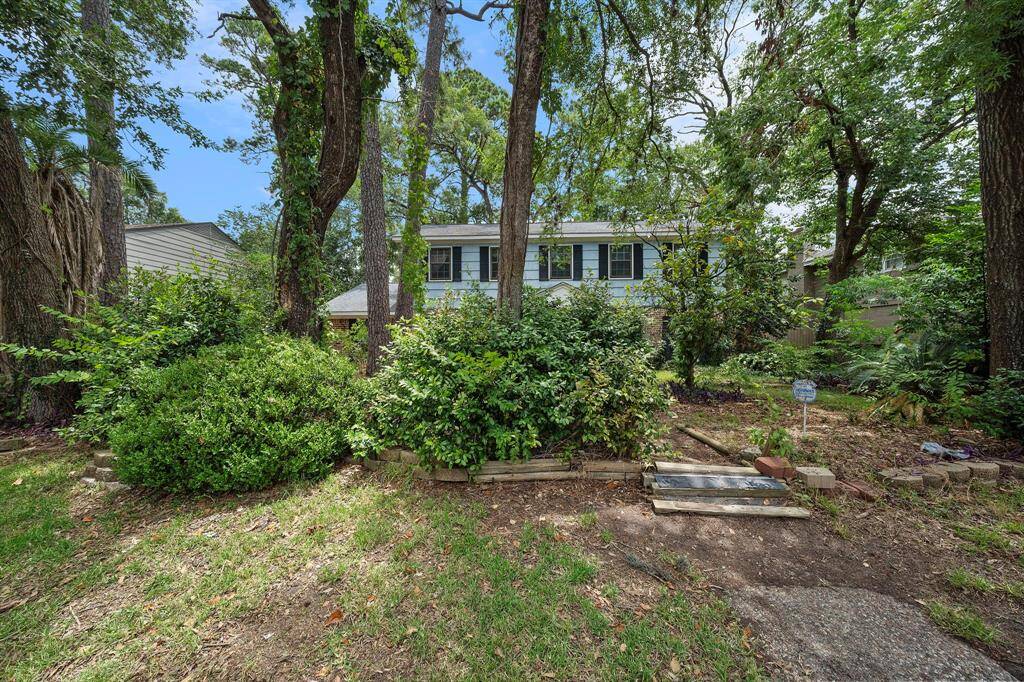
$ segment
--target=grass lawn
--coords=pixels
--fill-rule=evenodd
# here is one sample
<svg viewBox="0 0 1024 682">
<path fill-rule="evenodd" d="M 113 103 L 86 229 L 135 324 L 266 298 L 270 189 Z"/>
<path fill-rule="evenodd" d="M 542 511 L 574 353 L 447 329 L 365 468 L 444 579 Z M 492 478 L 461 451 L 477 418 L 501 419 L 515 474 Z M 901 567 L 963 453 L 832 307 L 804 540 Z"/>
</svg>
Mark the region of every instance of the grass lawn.
<svg viewBox="0 0 1024 682">
<path fill-rule="evenodd" d="M 345 466 L 324 481 L 255 495 L 187 498 L 103 493 L 77 483 L 83 460 L 67 453 L 0 461 L 0 678 L 33 679 L 44 676 L 98 680 L 233 673 L 233 677 L 560 679 L 757 678 L 762 674 L 746 634 L 697 575 L 682 575 L 669 586 L 588 549 L 549 523 L 522 523 L 513 528 L 488 525 L 493 509 L 447 495 L 443 486 L 428 494 L 407 482 Z M 596 537 L 599 529 L 580 525 Z"/>
</svg>

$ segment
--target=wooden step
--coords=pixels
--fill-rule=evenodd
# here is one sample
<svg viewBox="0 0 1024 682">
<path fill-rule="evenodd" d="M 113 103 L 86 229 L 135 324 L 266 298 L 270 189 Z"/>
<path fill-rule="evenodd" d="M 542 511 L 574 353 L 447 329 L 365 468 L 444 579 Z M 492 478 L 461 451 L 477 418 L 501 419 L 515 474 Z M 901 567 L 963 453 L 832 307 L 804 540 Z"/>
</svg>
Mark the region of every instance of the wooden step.
<svg viewBox="0 0 1024 682">
<path fill-rule="evenodd" d="M 659 474 L 714 474 L 760 476 L 759 472 L 754 467 L 683 463 L 679 462 L 669 462 L 657 461 L 655 465 Z"/>
<path fill-rule="evenodd" d="M 752 516 L 806 519 L 810 517 L 810 512 L 804 508 L 769 505 L 761 506 L 745 504 L 716 504 L 710 503 L 654 499 L 653 504 L 655 513 L 663 514 L 668 513 L 689 513 L 701 515 L 734 516 Z"/>
<path fill-rule="evenodd" d="M 783 483 L 772 478 L 763 476 L 747 476 L 684 474 L 675 475 L 663 474 L 656 474 L 651 487 L 656 497 L 673 499 L 683 497 L 700 496 L 723 497 L 787 497 L 790 493 L 789 488 Z"/>
<path fill-rule="evenodd" d="M 679 501 L 697 503 L 738 505 L 763 506 L 781 506 L 785 504 L 785 498 L 776 497 L 772 498 L 752 497 L 727 497 L 729 498 L 706 496 L 691 496 L 676 500 L 661 498 L 651 497 L 652 502 L 657 499 L 664 501 Z"/>
</svg>

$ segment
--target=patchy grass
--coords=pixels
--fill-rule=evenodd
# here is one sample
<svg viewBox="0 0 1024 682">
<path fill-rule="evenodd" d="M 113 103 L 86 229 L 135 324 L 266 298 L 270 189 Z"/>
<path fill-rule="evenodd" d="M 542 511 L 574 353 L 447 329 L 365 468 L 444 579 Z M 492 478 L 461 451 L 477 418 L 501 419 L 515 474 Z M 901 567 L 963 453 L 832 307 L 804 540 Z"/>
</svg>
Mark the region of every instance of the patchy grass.
<svg viewBox="0 0 1024 682">
<path fill-rule="evenodd" d="M 957 568 L 947 574 L 947 583 L 957 589 L 982 593 L 1002 592 L 1016 599 L 1024 599 L 1024 581 L 1013 581 L 1002 583 L 993 582 L 983 576 L 971 572 L 962 568 Z"/>
<path fill-rule="evenodd" d="M 5 502 L 0 512 L 0 604 L 15 604 L 0 616 L 0 678 L 18 680 L 48 676 L 112 679 L 147 677 L 207 676 L 228 669 L 261 677 L 305 678 L 334 672 L 344 677 L 458 678 L 652 679 L 677 668 L 687 678 L 756 679 L 762 675 L 746 638 L 721 601 L 701 588 L 672 589 L 643 579 L 573 545 L 552 526 L 523 524 L 512 533 L 489 530 L 487 509 L 418 493 L 406 482 L 364 476 L 354 467 L 344 468 L 319 484 L 288 486 L 264 495 L 214 498 L 158 498 L 132 494 L 115 498 L 78 485 L 72 475 L 82 462 L 57 456 L 0 465 L 0 486 Z"/>
<path fill-rule="evenodd" d="M 821 408 L 851 415 L 861 415 L 874 406 L 874 400 L 868 397 L 829 389 L 818 389 L 815 402 L 811 405 Z M 795 402 L 793 398 L 791 386 L 762 386 L 758 392 L 779 401 Z"/>
<path fill-rule="evenodd" d="M 968 608 L 959 606 L 950 606 L 938 600 L 932 600 L 927 603 L 928 612 L 933 621 L 943 629 L 952 634 L 968 641 L 984 643 L 992 643 L 1000 638 L 999 632 L 985 623 L 975 612 Z"/>
<path fill-rule="evenodd" d="M 997 588 L 994 584 L 984 577 L 970 572 L 962 568 L 958 568 L 947 574 L 947 582 L 954 588 L 965 590 L 972 590 L 982 592 L 990 592 Z"/>
</svg>

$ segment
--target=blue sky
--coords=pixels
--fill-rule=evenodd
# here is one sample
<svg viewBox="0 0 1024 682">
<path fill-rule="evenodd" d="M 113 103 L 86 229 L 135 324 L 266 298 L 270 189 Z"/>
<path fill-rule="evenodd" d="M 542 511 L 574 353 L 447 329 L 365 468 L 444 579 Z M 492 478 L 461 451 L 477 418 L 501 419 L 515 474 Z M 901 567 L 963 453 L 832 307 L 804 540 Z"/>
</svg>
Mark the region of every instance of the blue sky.
<svg viewBox="0 0 1024 682">
<path fill-rule="evenodd" d="M 168 150 L 162 168 L 151 172 L 158 186 L 168 197 L 168 204 L 179 209 L 188 220 L 198 221 L 215 220 L 222 211 L 239 206 L 247 208 L 272 198 L 266 189 L 270 167 L 269 159 L 259 166 L 246 164 L 235 154 L 191 147 L 188 139 L 158 125 L 150 125 L 149 130 L 161 146 Z M 218 12 L 243 10 L 245 0 L 200 0 L 196 18 L 199 36 L 190 45 L 188 58 L 169 70 L 162 70 L 157 77 L 167 85 L 178 85 L 188 92 L 203 90 L 203 81 L 210 75 L 199 63 L 200 54 L 221 54 L 216 39 L 207 38 L 217 26 Z M 201 102 L 189 94 L 181 103 L 185 117 L 212 139 L 218 141 L 230 136 L 243 137 L 250 131 L 250 117 L 242 106 L 241 96 L 230 96 L 218 102 Z M 505 39 L 501 34 L 501 21 L 493 27 L 456 16 L 452 22 L 463 39 L 463 51 L 468 54 L 468 63 L 505 87 L 510 87 L 499 50 Z M 299 1 L 289 13 L 290 25 L 298 25 L 306 5 Z M 415 37 L 421 50 L 425 36 Z M 467 9 L 475 9 L 474 5 L 466 3 Z"/>
</svg>

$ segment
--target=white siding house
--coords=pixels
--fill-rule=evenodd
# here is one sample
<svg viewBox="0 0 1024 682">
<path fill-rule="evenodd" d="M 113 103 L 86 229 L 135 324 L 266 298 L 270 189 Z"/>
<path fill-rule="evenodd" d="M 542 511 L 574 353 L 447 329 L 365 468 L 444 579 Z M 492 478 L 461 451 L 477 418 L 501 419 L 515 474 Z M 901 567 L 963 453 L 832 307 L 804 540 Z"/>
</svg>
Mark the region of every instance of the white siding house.
<svg viewBox="0 0 1024 682">
<path fill-rule="evenodd" d="M 129 268 L 139 267 L 146 270 L 170 272 L 191 271 L 194 266 L 205 273 L 213 269 L 215 263 L 225 264 L 240 253 L 236 243 L 213 222 L 140 225 L 125 225 L 127 264 Z"/>
<path fill-rule="evenodd" d="M 559 224 L 554 230 L 545 231 L 543 224 L 531 224 L 523 281 L 531 287 L 551 290 L 552 295 L 563 296 L 572 287 L 587 281 L 604 280 L 615 298 L 630 298 L 642 305 L 648 304 L 640 290 L 643 278 L 660 276 L 662 251 L 679 240 L 679 233 L 674 226 L 657 227 L 647 226 L 631 230 L 623 230 L 608 222 L 575 222 Z M 476 289 L 495 297 L 497 293 L 496 265 L 500 232 L 498 224 L 467 224 L 463 225 L 424 225 L 420 232 L 429 245 L 426 290 L 427 306 L 449 293 Z M 365 318 L 365 287 L 361 285 L 327 303 L 329 316 L 336 321 Z M 708 263 L 718 261 L 722 244 L 716 240 L 707 245 Z"/>
</svg>

